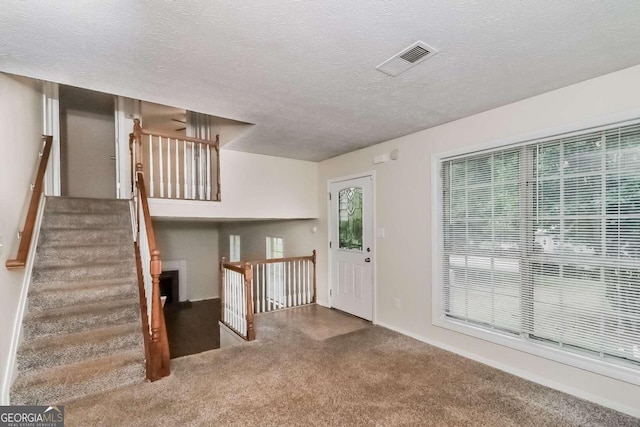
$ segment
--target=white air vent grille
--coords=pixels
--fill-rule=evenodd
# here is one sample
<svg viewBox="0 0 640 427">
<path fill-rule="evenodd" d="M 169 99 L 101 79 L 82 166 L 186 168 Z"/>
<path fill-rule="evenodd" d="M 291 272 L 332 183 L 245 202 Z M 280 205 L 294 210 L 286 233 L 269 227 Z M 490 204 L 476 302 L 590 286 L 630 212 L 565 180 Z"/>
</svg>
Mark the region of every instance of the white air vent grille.
<svg viewBox="0 0 640 427">
<path fill-rule="evenodd" d="M 380 71 L 394 77 L 409 69 L 437 53 L 437 51 L 433 48 L 420 41 L 418 41 L 400 52 L 376 67 Z"/>
</svg>

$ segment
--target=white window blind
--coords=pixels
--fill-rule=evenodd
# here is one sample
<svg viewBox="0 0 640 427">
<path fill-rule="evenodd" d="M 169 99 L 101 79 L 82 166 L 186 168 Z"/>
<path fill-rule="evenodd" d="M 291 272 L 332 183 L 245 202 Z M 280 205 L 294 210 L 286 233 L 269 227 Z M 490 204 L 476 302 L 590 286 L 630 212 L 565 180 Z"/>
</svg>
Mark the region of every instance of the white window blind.
<svg viewBox="0 0 640 427">
<path fill-rule="evenodd" d="M 640 125 L 629 125 L 531 144 L 442 161 L 443 203 L 443 316 L 465 323 L 518 337 L 525 340 L 603 358 L 640 362 Z"/>
</svg>

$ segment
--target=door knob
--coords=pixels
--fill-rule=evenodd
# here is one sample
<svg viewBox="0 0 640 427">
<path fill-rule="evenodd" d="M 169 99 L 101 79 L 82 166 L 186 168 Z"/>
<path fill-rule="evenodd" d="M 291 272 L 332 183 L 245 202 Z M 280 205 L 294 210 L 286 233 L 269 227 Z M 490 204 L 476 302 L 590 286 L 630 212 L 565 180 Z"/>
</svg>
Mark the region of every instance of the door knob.
<svg viewBox="0 0 640 427">
<path fill-rule="evenodd" d="M 371 258 L 367 257 L 364 261 L 368 263 L 371 262 Z"/>
</svg>

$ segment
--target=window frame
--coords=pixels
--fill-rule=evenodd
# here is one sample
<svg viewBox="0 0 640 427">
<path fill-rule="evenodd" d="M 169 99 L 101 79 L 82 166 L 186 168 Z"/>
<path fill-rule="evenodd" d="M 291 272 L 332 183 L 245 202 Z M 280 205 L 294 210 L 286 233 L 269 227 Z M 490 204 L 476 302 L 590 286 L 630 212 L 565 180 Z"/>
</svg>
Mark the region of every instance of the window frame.
<svg viewBox="0 0 640 427">
<path fill-rule="evenodd" d="M 229 234 L 229 262 L 241 262 L 241 236 L 238 234 Z M 236 254 L 237 251 L 237 257 L 234 257 Z"/>
<path fill-rule="evenodd" d="M 494 331 L 470 323 L 445 316 L 443 256 L 444 256 L 444 237 L 443 226 L 444 210 L 442 168 L 443 160 L 465 157 L 482 152 L 486 153 L 495 152 L 526 145 L 535 142 L 541 142 L 636 124 L 640 124 L 640 109 L 560 127 L 548 129 L 517 137 L 497 140 L 444 152 L 431 154 L 431 194 L 432 288 L 432 320 L 433 325 L 500 345 L 599 374 L 636 385 L 640 385 L 640 365 L 615 358 L 596 359 L 579 350 L 560 349 L 542 341 L 534 341 L 511 334 Z"/>
</svg>

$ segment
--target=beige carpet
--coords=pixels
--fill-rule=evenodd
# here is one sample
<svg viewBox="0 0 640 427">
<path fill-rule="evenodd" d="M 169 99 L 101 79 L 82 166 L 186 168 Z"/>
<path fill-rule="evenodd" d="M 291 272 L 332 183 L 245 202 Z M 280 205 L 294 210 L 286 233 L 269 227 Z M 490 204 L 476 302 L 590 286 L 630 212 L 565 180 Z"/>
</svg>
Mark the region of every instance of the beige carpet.
<svg viewBox="0 0 640 427">
<path fill-rule="evenodd" d="M 394 426 L 418 425 L 493 426 L 639 426 L 639 420 L 535 384 L 387 330 L 318 306 L 310 306 L 285 312 L 257 315 L 259 340 L 241 347 L 212 351 L 172 360 L 172 376 L 155 383 L 129 386 L 97 396 L 80 399 L 66 405 L 67 426 L 218 426 L 223 425 L 252 426 L 363 425 Z M 291 325 L 297 313 L 301 319 L 311 319 L 328 338 L 323 340 L 309 338 L 311 327 L 307 324 L 297 329 Z M 343 334 L 337 335 L 327 333 L 333 326 Z"/>
</svg>

